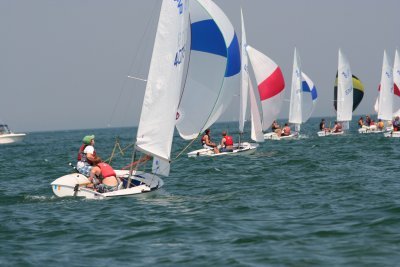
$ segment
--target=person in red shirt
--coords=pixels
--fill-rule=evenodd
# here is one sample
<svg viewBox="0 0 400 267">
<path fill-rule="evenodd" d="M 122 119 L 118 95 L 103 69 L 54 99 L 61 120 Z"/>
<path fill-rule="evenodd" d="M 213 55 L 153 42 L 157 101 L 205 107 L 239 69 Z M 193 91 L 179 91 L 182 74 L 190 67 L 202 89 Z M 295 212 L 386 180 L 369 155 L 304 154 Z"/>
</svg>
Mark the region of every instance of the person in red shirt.
<svg viewBox="0 0 400 267">
<path fill-rule="evenodd" d="M 233 140 L 232 136 L 227 135 L 227 133 L 228 132 L 224 131 L 222 133 L 221 147 L 220 152 L 233 152 Z"/>
</svg>

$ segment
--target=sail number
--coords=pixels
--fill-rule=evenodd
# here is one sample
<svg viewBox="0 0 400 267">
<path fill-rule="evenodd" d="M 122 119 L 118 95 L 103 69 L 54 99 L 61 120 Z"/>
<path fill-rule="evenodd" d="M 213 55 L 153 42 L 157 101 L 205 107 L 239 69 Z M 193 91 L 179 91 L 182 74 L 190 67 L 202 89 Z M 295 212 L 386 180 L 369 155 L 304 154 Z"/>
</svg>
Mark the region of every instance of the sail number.
<svg viewBox="0 0 400 267">
<path fill-rule="evenodd" d="M 176 54 L 174 62 L 174 66 L 178 66 L 179 65 L 183 62 L 185 55 L 185 46 L 182 47 L 182 48 L 177 51 L 179 52 L 176 52 Z"/>
<path fill-rule="evenodd" d="M 345 90 L 345 94 L 348 95 L 352 92 L 353 88 L 349 87 L 351 88 L 349 88 Z"/>
<path fill-rule="evenodd" d="M 183 12 L 183 5 L 182 0 L 174 0 L 174 2 L 177 2 L 177 7 L 179 11 L 179 14 L 182 14 Z"/>
</svg>

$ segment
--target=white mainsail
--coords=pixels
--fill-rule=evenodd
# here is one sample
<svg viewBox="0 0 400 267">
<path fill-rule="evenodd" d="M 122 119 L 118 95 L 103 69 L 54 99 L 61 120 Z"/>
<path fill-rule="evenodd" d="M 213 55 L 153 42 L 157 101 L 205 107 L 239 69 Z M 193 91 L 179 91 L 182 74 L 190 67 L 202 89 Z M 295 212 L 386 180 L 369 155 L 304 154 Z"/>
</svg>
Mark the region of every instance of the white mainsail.
<svg viewBox="0 0 400 267">
<path fill-rule="evenodd" d="M 250 98 L 251 118 L 251 139 L 257 142 L 264 142 L 264 136 L 262 131 L 262 127 L 259 109 L 258 108 L 257 102 L 252 84 L 251 80 L 249 80 L 249 86 L 250 86 L 249 90 Z"/>
<path fill-rule="evenodd" d="M 267 130 L 271 126 L 272 122 L 276 119 L 280 111 L 283 100 L 283 93 L 285 85 L 283 75 L 278 65 L 268 57 L 259 51 L 248 45 L 247 44 L 246 48 L 251 64 L 253 68 L 258 87 L 263 113 L 263 130 Z"/>
<path fill-rule="evenodd" d="M 297 131 L 300 131 L 300 126 L 303 121 L 302 114 L 302 74 L 301 70 L 300 59 L 295 47 L 294 54 L 293 67 L 292 76 L 291 93 L 289 113 L 289 123 L 294 124 Z"/>
<path fill-rule="evenodd" d="M 256 98 L 254 92 L 251 79 L 249 75 L 249 71 L 248 58 L 246 49 L 247 43 L 244 21 L 243 13 L 241 9 L 242 35 L 241 52 L 242 66 L 241 70 L 242 74 L 241 91 L 241 104 L 239 124 L 239 131 L 243 132 L 247 106 L 247 94 L 250 94 L 250 101 L 251 123 L 251 139 L 257 142 L 264 142 L 261 120 Z"/>
<path fill-rule="evenodd" d="M 241 28 L 242 32 L 241 55 L 241 79 L 240 102 L 239 125 L 239 133 L 243 133 L 246 115 L 249 87 L 248 59 L 247 54 L 245 46 L 247 45 L 246 35 L 243 17 L 243 13 L 241 9 Z"/>
<path fill-rule="evenodd" d="M 340 122 L 348 122 L 352 120 L 353 96 L 353 89 L 352 74 L 349 62 L 345 55 L 344 55 L 339 48 L 338 63 L 338 78 L 337 101 L 337 120 Z"/>
<path fill-rule="evenodd" d="M 387 57 L 386 51 L 384 51 L 382 70 L 380 87 L 378 111 L 378 119 L 385 120 L 392 120 L 393 112 L 393 98 L 394 94 L 393 89 L 393 69 L 390 65 L 389 60 Z"/>
<path fill-rule="evenodd" d="M 240 50 L 238 41 L 233 27 L 229 20 L 220 8 L 212 0 L 192 0 L 190 6 L 191 34 L 191 43 L 190 64 L 184 89 L 178 111 L 176 126 L 181 137 L 188 140 L 195 138 L 202 132 L 213 124 L 225 110 L 230 103 L 235 90 L 239 88 L 240 58 Z"/>
<path fill-rule="evenodd" d="M 145 153 L 155 157 L 153 165 L 164 166 L 164 168 L 152 168 L 158 170 L 157 174 L 168 175 L 172 142 L 183 76 L 185 56 L 183 56 L 186 43 L 186 36 L 189 24 L 188 1 L 181 1 L 179 2 L 164 0 L 162 4 L 148 78 L 137 135 L 136 148 Z"/>
</svg>

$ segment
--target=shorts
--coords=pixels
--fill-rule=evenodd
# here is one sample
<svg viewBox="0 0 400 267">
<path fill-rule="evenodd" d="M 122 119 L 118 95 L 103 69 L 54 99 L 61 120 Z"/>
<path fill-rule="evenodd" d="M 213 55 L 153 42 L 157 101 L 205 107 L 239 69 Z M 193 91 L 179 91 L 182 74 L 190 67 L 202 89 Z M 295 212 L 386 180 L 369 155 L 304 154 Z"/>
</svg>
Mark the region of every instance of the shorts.
<svg viewBox="0 0 400 267">
<path fill-rule="evenodd" d="M 213 147 L 209 146 L 205 144 L 203 144 L 203 148 L 209 149 L 213 150 L 215 148 Z"/>
<path fill-rule="evenodd" d="M 110 192 L 118 190 L 118 185 L 114 186 L 110 186 L 103 184 L 99 184 L 96 188 L 99 193 L 103 193 Z"/>
<path fill-rule="evenodd" d="M 83 163 L 85 164 L 81 164 L 79 163 L 78 162 L 77 167 L 78 172 L 88 177 L 90 176 L 90 173 L 93 167 L 90 165 Z"/>
<path fill-rule="evenodd" d="M 222 148 L 221 147 L 220 152 L 233 152 L 233 149 Z"/>
</svg>

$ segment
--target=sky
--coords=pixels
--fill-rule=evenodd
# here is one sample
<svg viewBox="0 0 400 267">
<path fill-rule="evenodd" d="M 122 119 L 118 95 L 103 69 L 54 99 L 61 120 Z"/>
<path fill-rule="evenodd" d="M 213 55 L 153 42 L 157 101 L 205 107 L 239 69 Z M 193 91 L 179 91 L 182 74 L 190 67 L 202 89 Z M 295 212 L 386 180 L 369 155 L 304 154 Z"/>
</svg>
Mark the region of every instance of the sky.
<svg viewBox="0 0 400 267">
<path fill-rule="evenodd" d="M 0 123 L 6 123 L 15 131 L 39 131 L 136 126 L 139 120 L 146 82 L 126 78 L 130 75 L 146 79 L 148 71 L 159 13 L 162 0 L 68 0 L 0 0 Z M 354 114 L 374 114 L 373 105 L 378 94 L 377 87 L 380 81 L 383 53 L 385 48 L 393 65 L 395 47 L 400 47 L 400 22 L 399 18 L 400 0 L 338 0 L 334 1 L 312 0 L 215 0 L 232 22 L 240 39 L 240 8 L 243 8 L 248 44 L 261 51 L 275 61 L 282 69 L 286 81 L 285 94 L 289 99 L 294 47 L 300 52 L 302 70 L 315 82 L 319 97 L 313 116 L 335 116 L 333 105 L 333 88 L 338 60 L 338 48 L 342 50 L 349 60 L 353 74 L 359 77 L 365 87 L 364 99 Z M 237 121 L 239 100 L 236 96 L 220 121 Z M 289 103 L 285 102 L 279 117 L 284 118 L 288 116 Z"/>
</svg>

